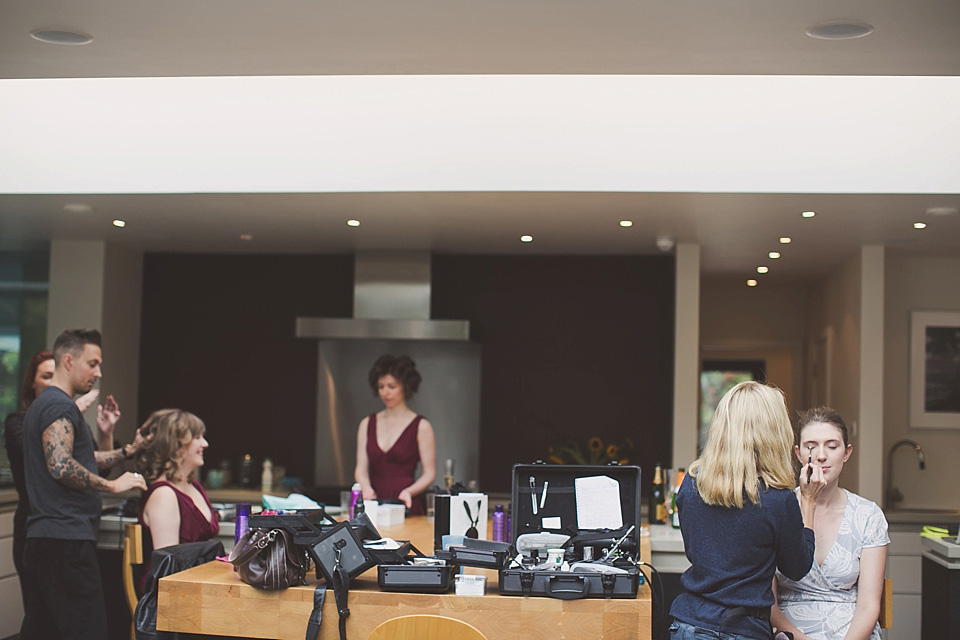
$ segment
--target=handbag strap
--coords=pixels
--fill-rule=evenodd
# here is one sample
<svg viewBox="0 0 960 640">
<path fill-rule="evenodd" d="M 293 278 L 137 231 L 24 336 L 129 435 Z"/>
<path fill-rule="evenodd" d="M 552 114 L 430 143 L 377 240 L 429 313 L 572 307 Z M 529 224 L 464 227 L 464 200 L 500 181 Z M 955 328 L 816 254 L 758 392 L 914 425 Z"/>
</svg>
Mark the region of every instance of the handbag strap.
<svg viewBox="0 0 960 640">
<path fill-rule="evenodd" d="M 275 529 L 270 531 L 254 530 L 248 530 L 230 555 L 230 562 L 236 565 L 242 565 L 249 561 L 262 550 L 266 548 L 275 538 L 281 532 Z"/>
<path fill-rule="evenodd" d="M 335 598 L 337 606 L 339 619 L 339 632 L 340 640 L 346 640 L 346 620 L 350 614 L 348 606 L 349 575 L 341 563 L 341 553 L 342 549 L 346 544 L 346 540 L 339 540 L 334 543 L 335 559 L 335 565 L 333 571 L 333 582 Z"/>
<path fill-rule="evenodd" d="M 306 632 L 306 640 L 316 640 L 319 634 L 322 621 L 322 608 L 325 600 L 326 592 L 326 585 L 318 584 L 315 589 L 314 596 L 314 606 L 309 619 Z"/>
</svg>

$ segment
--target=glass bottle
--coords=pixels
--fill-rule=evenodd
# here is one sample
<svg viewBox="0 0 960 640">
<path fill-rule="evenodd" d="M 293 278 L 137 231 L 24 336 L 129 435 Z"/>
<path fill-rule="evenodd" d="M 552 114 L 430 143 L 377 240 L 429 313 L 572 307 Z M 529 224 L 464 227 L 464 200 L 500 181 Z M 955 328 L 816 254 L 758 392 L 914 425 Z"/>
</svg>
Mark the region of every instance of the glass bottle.
<svg viewBox="0 0 960 640">
<path fill-rule="evenodd" d="M 666 524 L 667 520 L 666 515 L 666 498 L 664 492 L 664 487 L 663 474 L 661 465 L 657 464 L 655 468 L 653 483 L 649 506 L 648 517 L 651 524 Z"/>
<path fill-rule="evenodd" d="M 261 477 L 261 491 L 265 493 L 271 492 L 273 488 L 273 470 L 271 458 L 265 458 L 263 462 Z"/>
</svg>

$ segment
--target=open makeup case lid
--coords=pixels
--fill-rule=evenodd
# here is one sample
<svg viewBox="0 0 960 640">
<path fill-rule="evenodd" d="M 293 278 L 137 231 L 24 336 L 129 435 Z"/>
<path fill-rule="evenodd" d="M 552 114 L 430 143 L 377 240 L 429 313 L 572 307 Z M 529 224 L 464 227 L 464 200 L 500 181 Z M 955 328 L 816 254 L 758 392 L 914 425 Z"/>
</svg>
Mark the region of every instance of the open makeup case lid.
<svg viewBox="0 0 960 640">
<path fill-rule="evenodd" d="M 536 545 L 537 537 L 532 535 L 519 539 L 526 534 L 571 536 L 576 542 L 577 537 L 594 538 L 593 546 L 603 547 L 603 532 L 609 532 L 612 539 L 620 538 L 630 527 L 634 527 L 620 549 L 633 552 L 635 558 L 638 553 L 641 522 L 641 467 L 634 465 L 559 465 L 539 463 L 517 464 L 513 466 L 512 489 L 512 513 L 510 537 L 519 554 Z"/>
</svg>

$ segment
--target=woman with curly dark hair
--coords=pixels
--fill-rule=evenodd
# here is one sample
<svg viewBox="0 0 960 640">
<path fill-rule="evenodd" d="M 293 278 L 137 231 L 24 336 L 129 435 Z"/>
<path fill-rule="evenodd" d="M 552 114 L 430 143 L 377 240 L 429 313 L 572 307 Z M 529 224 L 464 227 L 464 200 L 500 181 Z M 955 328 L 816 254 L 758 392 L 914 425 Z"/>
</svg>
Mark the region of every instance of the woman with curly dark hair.
<svg viewBox="0 0 960 640">
<path fill-rule="evenodd" d="M 204 463 L 203 454 L 208 444 L 204 436 L 206 426 L 198 417 L 191 413 L 177 409 L 163 409 L 153 413 L 140 429 L 150 443 L 137 455 L 137 466 L 149 486 L 141 502 L 140 522 L 149 530 L 154 550 L 178 544 L 213 539 L 219 532 L 217 515 L 196 477 L 196 472 Z"/>
<path fill-rule="evenodd" d="M 417 497 L 434 483 L 436 472 L 436 447 L 433 427 L 427 419 L 408 408 L 406 400 L 417 392 L 422 378 L 411 357 L 384 355 L 377 360 L 369 373 L 369 383 L 373 392 L 385 405 L 384 409 L 363 419 L 358 427 L 355 479 L 362 487 L 364 499 L 399 500 L 416 516 L 424 513 L 423 501 Z M 415 479 L 415 474 L 418 463 L 422 466 L 421 476 Z"/>
</svg>

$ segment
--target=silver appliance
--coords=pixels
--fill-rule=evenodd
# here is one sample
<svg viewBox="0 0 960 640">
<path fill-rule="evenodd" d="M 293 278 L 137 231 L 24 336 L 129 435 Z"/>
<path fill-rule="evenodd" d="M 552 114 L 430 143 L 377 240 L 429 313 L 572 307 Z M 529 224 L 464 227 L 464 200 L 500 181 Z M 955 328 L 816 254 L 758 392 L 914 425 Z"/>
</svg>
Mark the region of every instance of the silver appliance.
<svg viewBox="0 0 960 640">
<path fill-rule="evenodd" d="M 430 254 L 423 252 L 358 253 L 356 257 L 354 303 L 354 318 L 297 318 L 296 337 L 317 339 L 318 356 L 317 416 L 314 473 L 314 485 L 352 485 L 356 456 L 357 428 L 362 418 L 384 407 L 368 385 L 368 371 L 381 354 L 407 355 L 414 359 L 423 378 L 420 391 L 407 402 L 411 409 L 427 417 L 435 429 L 437 448 L 437 483 L 441 484 L 443 465 L 448 458 L 456 461 L 456 479 L 466 481 L 478 478 L 481 346 L 469 341 L 469 322 L 430 320 Z"/>
</svg>

